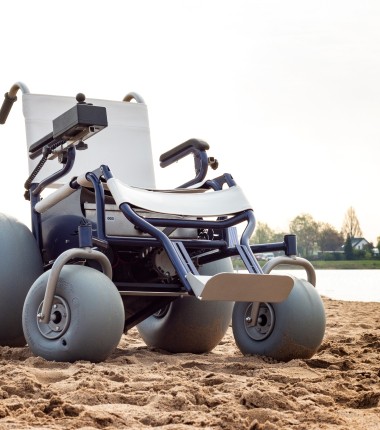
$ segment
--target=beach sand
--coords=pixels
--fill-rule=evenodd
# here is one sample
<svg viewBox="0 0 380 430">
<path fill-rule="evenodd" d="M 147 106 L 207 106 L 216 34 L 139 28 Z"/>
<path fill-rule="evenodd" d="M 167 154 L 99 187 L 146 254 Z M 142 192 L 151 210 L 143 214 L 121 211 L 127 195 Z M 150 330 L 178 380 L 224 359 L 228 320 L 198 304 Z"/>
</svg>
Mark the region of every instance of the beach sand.
<svg viewBox="0 0 380 430">
<path fill-rule="evenodd" d="M 171 429 L 244 429 L 256 430 L 293 429 L 380 429 L 380 303 L 349 302 L 337 301 L 324 298 L 327 320 L 326 334 L 319 352 L 310 359 L 295 360 L 285 363 L 258 356 L 243 357 L 236 346 L 230 328 L 222 341 L 212 352 L 200 355 L 190 354 L 171 354 L 146 347 L 135 328 L 124 335 L 117 349 L 107 361 L 97 364 L 81 361 L 73 364 L 52 362 L 33 356 L 28 348 L 0 347 L 0 429 L 144 429 L 148 428 Z"/>
</svg>

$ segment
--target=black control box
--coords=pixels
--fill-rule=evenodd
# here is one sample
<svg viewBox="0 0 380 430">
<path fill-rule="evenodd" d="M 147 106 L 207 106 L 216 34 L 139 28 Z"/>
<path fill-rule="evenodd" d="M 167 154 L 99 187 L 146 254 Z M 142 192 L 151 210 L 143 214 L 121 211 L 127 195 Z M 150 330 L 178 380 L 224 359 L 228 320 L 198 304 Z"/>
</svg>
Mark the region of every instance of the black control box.
<svg viewBox="0 0 380 430">
<path fill-rule="evenodd" d="M 107 108 L 84 103 L 78 103 L 72 108 L 53 120 L 53 139 L 61 139 L 67 141 L 74 141 L 83 140 L 100 131 L 108 125 L 106 109 Z"/>
</svg>

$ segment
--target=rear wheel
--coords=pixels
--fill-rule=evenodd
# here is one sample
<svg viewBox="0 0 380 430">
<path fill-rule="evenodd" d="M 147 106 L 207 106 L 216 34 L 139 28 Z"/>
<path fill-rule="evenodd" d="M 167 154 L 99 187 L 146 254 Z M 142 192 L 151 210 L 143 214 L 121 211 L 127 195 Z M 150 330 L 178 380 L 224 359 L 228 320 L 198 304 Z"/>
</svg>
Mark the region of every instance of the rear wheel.
<svg viewBox="0 0 380 430">
<path fill-rule="evenodd" d="M 26 343 L 23 332 L 22 325 L 22 311 L 25 298 L 29 289 L 35 280 L 40 276 L 43 271 L 42 261 L 37 244 L 30 230 L 23 224 L 14 218 L 0 213 L 0 346 L 24 346 Z"/>
<path fill-rule="evenodd" d="M 142 322 L 137 327 L 139 332 L 145 343 L 149 346 L 175 353 L 187 352 L 194 353 L 202 353 L 210 351 L 218 344 L 225 334 L 231 321 L 233 302 L 212 301 L 212 302 L 201 301 L 193 297 L 188 297 L 181 299 L 177 299 Z M 200 274 L 205 275 L 213 275 L 222 272 L 233 272 L 232 262 L 228 259 L 215 262 L 206 264 L 199 269 Z"/>
<path fill-rule="evenodd" d="M 295 278 L 295 284 L 286 301 L 279 303 L 260 303 L 258 318 L 256 324 L 252 321 L 252 303 L 239 302 L 235 304 L 232 319 L 232 326 L 236 344 L 243 354 L 254 354 L 268 356 L 281 361 L 286 361 L 297 358 L 309 358 L 316 353 L 322 342 L 325 330 L 325 316 L 323 303 L 316 289 L 309 282 Z"/>
<path fill-rule="evenodd" d="M 116 287 L 109 278 L 99 271 L 84 266 L 68 265 L 61 270 L 55 293 L 52 309 L 48 323 L 41 322 L 37 316 L 41 311 L 45 292 L 50 271 L 46 272 L 35 281 L 26 298 L 23 313 L 23 326 L 26 340 L 33 353 L 48 360 L 71 362 L 78 360 L 86 360 L 94 362 L 99 362 L 105 360 L 117 346 L 123 333 L 124 323 L 124 309 L 120 295 Z"/>
</svg>

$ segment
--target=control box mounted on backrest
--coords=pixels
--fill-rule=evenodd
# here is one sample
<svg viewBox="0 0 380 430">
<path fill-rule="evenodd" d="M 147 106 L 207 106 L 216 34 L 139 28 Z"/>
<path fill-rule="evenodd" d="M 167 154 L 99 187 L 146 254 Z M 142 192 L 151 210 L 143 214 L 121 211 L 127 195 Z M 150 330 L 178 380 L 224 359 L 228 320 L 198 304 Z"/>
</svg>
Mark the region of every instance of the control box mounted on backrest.
<svg viewBox="0 0 380 430">
<path fill-rule="evenodd" d="M 43 153 L 45 147 L 57 144 L 59 144 L 60 151 L 65 150 L 67 147 L 79 144 L 108 126 L 106 108 L 81 102 L 76 105 L 53 120 L 52 123 L 53 131 L 36 142 L 29 147 L 29 157 L 33 160 Z"/>
<path fill-rule="evenodd" d="M 90 138 L 87 151 L 77 151 L 74 165 L 71 171 L 49 186 L 55 188 L 69 181 L 74 176 L 79 176 L 96 169 L 103 164 L 109 165 L 118 177 L 125 182 L 133 186 L 145 188 L 155 188 L 155 179 L 147 107 L 144 102 L 115 101 L 96 99 L 86 99 L 87 104 L 91 104 L 95 107 L 102 107 L 106 108 L 108 126 Z M 52 121 L 72 108 L 80 109 L 81 104 L 73 97 L 23 93 L 23 110 L 26 128 L 28 151 L 44 136 L 46 137 L 52 130 Z M 46 163 L 35 179 L 35 182 L 39 182 L 59 169 L 60 165 L 55 159 Z M 29 173 L 33 172 L 39 160 L 29 157 Z M 58 135 L 64 130 L 64 126 L 60 128 L 61 120 L 57 121 L 54 132 Z M 79 111 L 74 111 L 70 113 L 75 118 Z"/>
</svg>

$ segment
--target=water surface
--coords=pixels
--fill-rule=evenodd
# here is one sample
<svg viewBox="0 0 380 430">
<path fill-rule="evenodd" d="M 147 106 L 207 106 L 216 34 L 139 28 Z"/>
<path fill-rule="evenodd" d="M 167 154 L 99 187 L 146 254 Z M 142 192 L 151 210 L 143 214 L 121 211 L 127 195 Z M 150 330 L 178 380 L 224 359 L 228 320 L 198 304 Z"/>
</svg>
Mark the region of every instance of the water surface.
<svg viewBox="0 0 380 430">
<path fill-rule="evenodd" d="M 334 299 L 340 300 L 355 301 L 380 302 L 380 270 L 357 270 L 316 270 L 316 285 L 317 289 L 321 295 Z M 288 273 L 297 277 L 306 278 L 306 273 L 302 270 L 275 270 L 274 273 Z"/>
</svg>

